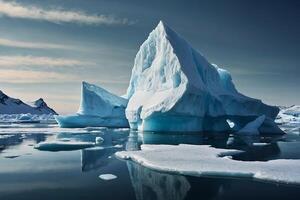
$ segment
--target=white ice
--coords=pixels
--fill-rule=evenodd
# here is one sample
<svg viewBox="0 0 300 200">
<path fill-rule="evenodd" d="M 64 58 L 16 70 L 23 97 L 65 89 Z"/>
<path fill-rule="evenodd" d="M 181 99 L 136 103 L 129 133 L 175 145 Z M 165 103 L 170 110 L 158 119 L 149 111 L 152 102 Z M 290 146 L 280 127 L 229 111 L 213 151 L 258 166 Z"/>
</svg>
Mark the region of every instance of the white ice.
<svg viewBox="0 0 300 200">
<path fill-rule="evenodd" d="M 0 122 L 15 123 L 52 123 L 56 123 L 55 119 L 53 114 L 36 114 L 26 113 L 24 114 L 0 114 Z"/>
<path fill-rule="evenodd" d="M 300 160 L 286 159 L 282 159 L 272 160 L 264 162 L 260 161 L 242 161 L 232 160 L 230 156 L 241 152 L 237 150 L 219 149 L 204 145 L 142 145 L 142 150 L 138 151 L 127 151 L 117 152 L 116 156 L 123 159 L 130 159 L 146 167 L 157 170 L 192 176 L 219 176 L 238 177 L 251 178 L 268 181 L 276 182 L 300 184 Z"/>
<path fill-rule="evenodd" d="M 278 123 L 281 129 L 288 133 L 299 134 L 300 134 L 300 106 L 298 105 L 293 105 L 295 106 L 286 107 L 282 107 L 276 119 L 276 123 Z"/>
<path fill-rule="evenodd" d="M 102 88 L 95 85 L 84 82 L 83 81 L 82 86 L 81 101 L 79 109 L 77 113 L 73 115 L 68 115 L 64 116 L 60 115 L 56 116 L 55 117 L 58 123 L 62 127 L 72 128 L 89 127 L 87 126 L 94 127 L 99 126 L 110 127 L 129 127 L 128 122 L 125 116 L 125 109 L 127 105 L 127 99 L 118 96 L 107 91 Z"/>
<path fill-rule="evenodd" d="M 161 21 L 156 28 L 152 31 L 147 39 L 141 46 L 136 56 L 130 82 L 126 96 L 129 100 L 126 110 L 126 116 L 132 129 L 136 129 L 144 131 L 227 131 L 231 130 L 226 120 L 232 121 L 235 125 L 235 129 L 238 130 L 254 119 L 259 116 L 264 115 L 270 120 L 274 120 L 279 110 L 277 107 L 264 104 L 259 100 L 247 97 L 239 93 L 234 86 L 230 73 L 224 69 L 210 63 L 195 49 L 172 29 Z"/>
<path fill-rule="evenodd" d="M 103 174 L 99 175 L 99 178 L 103 180 L 112 180 L 117 178 L 117 176 L 112 174 Z"/>
<path fill-rule="evenodd" d="M 34 148 L 44 151 L 62 151 L 75 150 L 87 148 L 95 146 L 95 143 L 89 142 L 72 141 L 68 142 L 64 141 L 51 141 L 47 142 L 42 142 L 35 145 Z"/>
</svg>

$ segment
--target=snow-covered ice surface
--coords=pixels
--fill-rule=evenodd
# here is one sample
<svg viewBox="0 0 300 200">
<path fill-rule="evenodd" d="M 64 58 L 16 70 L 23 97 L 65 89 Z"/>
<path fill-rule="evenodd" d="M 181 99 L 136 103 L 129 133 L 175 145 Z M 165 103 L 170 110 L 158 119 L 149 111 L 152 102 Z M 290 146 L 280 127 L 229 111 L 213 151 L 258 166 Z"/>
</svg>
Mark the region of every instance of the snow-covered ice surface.
<svg viewBox="0 0 300 200">
<path fill-rule="evenodd" d="M 231 156 L 242 152 L 238 150 L 220 149 L 205 145 L 182 145 L 142 145 L 140 151 L 127 151 L 117 152 L 116 156 L 123 159 L 129 159 L 149 168 L 166 172 L 171 172 L 185 175 L 196 176 L 220 176 L 239 177 L 250 178 L 281 183 L 289 183 L 300 184 L 300 159 L 284 159 L 270 160 L 265 162 L 257 161 L 239 161 L 231 159 Z"/>
<path fill-rule="evenodd" d="M 103 174 L 99 175 L 99 178 L 103 180 L 112 180 L 117 178 L 117 176 L 112 174 Z"/>
<path fill-rule="evenodd" d="M 300 134 L 300 106 L 298 105 L 293 105 L 295 106 L 285 107 L 281 107 L 281 109 L 276 119 L 276 123 L 278 123 L 281 129 L 287 133 Z"/>
<path fill-rule="evenodd" d="M 97 127 L 101 126 L 108 127 L 129 127 L 128 121 L 125 116 L 125 109 L 127 105 L 127 99 L 120 97 L 109 92 L 98 86 L 84 82 L 83 81 L 82 86 L 81 101 L 79 109 L 77 113 L 73 115 L 59 115 L 55 116 L 58 123 L 61 127 L 71 128 L 90 127 Z"/>
<path fill-rule="evenodd" d="M 82 149 L 91 147 L 95 146 L 95 143 L 89 142 L 68 141 L 67 141 L 53 141 L 49 142 L 42 142 L 37 144 L 34 148 L 44 151 L 68 151 Z"/>
<path fill-rule="evenodd" d="M 231 75 L 228 71 L 208 62 L 204 57 L 179 35 L 164 23 L 160 22 L 156 28 L 150 33 L 147 39 L 141 46 L 136 56 L 129 85 L 126 96 L 129 100 L 126 110 L 126 116 L 129 122 L 131 128 L 143 131 L 217 131 L 219 132 L 231 130 L 227 122 L 228 119 L 235 124 L 234 131 L 237 131 L 248 123 L 261 115 L 265 115 L 269 121 L 273 121 L 279 111 L 278 107 L 265 105 L 259 100 L 247 97 L 239 93 L 236 89 L 232 81 Z M 268 123 L 266 128 L 259 130 L 264 133 L 283 134 L 279 129 L 271 129 L 276 124 Z"/>
</svg>

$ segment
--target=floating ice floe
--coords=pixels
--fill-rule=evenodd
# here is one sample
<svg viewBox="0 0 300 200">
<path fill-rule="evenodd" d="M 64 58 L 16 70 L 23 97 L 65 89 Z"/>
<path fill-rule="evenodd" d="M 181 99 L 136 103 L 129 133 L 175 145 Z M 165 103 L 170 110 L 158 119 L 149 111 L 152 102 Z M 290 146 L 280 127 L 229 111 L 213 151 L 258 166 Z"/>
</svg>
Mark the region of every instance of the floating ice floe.
<svg viewBox="0 0 300 200">
<path fill-rule="evenodd" d="M 156 28 L 150 33 L 147 39 L 141 46 L 136 56 L 129 85 L 126 96 L 129 100 L 126 110 L 126 116 L 132 129 L 137 129 L 143 131 L 212 131 L 216 132 L 231 131 L 231 128 L 227 122 L 229 120 L 234 123 L 234 131 L 238 131 L 248 123 L 261 115 L 265 115 L 268 121 L 273 121 L 280 110 L 277 107 L 264 104 L 261 100 L 254 99 L 241 94 L 236 90 L 229 72 L 211 63 L 179 35 L 164 23 L 160 22 Z M 283 134 L 282 130 L 274 128 L 276 124 L 268 123 L 267 128 L 261 129 L 262 133 Z M 265 121 L 262 126 L 265 126 Z"/>
<path fill-rule="evenodd" d="M 105 180 L 112 180 L 117 178 L 117 176 L 112 174 L 101 174 L 99 177 L 100 179 Z"/>
<path fill-rule="evenodd" d="M 224 149 L 217 149 L 209 146 L 203 145 L 141 145 L 141 151 L 125 151 L 117 152 L 116 156 L 123 159 L 130 159 L 146 167 L 157 170 L 193 176 L 218 176 L 239 177 L 250 178 L 281 183 L 289 183 L 300 184 L 300 160 L 292 159 L 280 159 L 263 162 L 259 161 L 239 161 L 230 159 L 230 155 L 241 153 L 241 151 Z"/>
<path fill-rule="evenodd" d="M 46 123 L 51 124 L 56 123 L 55 119 L 53 114 L 35 114 L 27 113 L 25 114 L 0 114 L 0 122 L 3 123 L 21 123 L 19 124 L 26 123 Z"/>
<path fill-rule="evenodd" d="M 48 142 L 43 142 L 39 143 L 33 147 L 35 148 L 42 151 L 68 151 L 82 149 L 91 147 L 95 146 L 95 143 L 89 142 L 84 142 L 74 141 L 70 142 L 58 141 L 52 141 Z"/>
<path fill-rule="evenodd" d="M 111 93 L 98 86 L 84 82 L 82 84 L 82 90 L 80 107 L 77 113 L 73 115 L 60 115 L 54 116 L 61 128 L 62 127 L 72 128 L 93 127 L 97 127 L 101 126 L 108 127 L 129 127 L 128 121 L 125 116 L 125 110 L 128 100 L 124 98 Z"/>
</svg>

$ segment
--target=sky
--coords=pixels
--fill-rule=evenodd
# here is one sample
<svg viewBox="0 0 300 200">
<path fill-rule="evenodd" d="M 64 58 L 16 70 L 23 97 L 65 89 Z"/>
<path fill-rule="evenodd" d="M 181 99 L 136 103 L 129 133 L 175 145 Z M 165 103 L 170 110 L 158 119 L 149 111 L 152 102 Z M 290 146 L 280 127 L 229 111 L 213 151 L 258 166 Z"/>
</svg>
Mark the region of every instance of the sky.
<svg viewBox="0 0 300 200">
<path fill-rule="evenodd" d="M 0 0 L 0 90 L 10 96 L 27 101 L 32 101 L 41 97 L 60 114 L 75 113 L 78 108 L 80 100 L 81 81 L 85 81 L 96 84 L 114 93 L 121 95 L 125 93 L 128 85 L 135 56 L 140 46 L 161 19 L 183 37 L 196 49 L 200 51 L 209 61 L 230 71 L 234 82 L 239 91 L 249 96 L 261 99 L 266 103 L 274 105 L 285 105 L 300 104 L 300 66 L 299 62 L 300 54 L 300 1 L 294 0 L 253 0 L 249 1 L 229 0 L 126 0 L 42 0 Z"/>
</svg>

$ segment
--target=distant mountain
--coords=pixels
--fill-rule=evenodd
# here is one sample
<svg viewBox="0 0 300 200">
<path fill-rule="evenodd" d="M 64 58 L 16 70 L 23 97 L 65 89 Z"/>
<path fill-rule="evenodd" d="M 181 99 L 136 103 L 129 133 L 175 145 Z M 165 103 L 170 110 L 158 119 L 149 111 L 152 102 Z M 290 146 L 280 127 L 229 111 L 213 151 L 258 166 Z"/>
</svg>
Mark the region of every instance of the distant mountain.
<svg viewBox="0 0 300 200">
<path fill-rule="evenodd" d="M 12 98 L 7 95 L 0 90 L 0 114 L 19 114 L 23 113 L 38 114 L 57 114 L 52 108 L 48 107 L 48 106 L 42 98 L 39 99 L 33 102 L 25 103 L 22 100 L 18 99 Z"/>
</svg>

